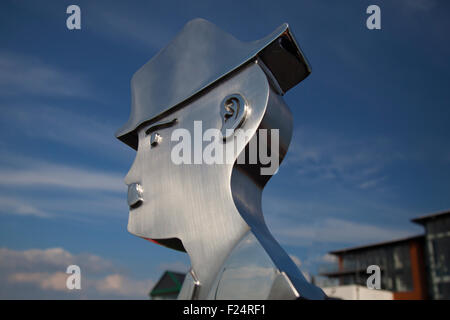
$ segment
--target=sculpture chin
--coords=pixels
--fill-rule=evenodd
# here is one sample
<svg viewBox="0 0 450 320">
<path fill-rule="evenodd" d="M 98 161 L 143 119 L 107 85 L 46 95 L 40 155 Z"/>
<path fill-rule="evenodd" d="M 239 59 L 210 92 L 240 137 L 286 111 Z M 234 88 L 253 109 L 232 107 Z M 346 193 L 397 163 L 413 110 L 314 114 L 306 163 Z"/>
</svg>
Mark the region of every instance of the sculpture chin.
<svg viewBox="0 0 450 320">
<path fill-rule="evenodd" d="M 186 249 L 185 249 L 181 240 L 177 238 L 157 239 L 144 238 L 144 239 L 163 246 L 168 248 L 183 252 L 186 252 Z"/>
<path fill-rule="evenodd" d="M 174 237 L 170 238 L 153 238 L 148 232 L 142 233 L 133 226 L 137 225 L 130 220 L 133 219 L 132 215 L 134 214 L 136 209 L 132 209 L 134 210 L 130 210 L 130 213 L 129 220 L 127 228 L 128 232 L 132 234 L 141 238 L 168 248 L 183 252 L 186 252 L 182 242 L 179 238 Z"/>
</svg>

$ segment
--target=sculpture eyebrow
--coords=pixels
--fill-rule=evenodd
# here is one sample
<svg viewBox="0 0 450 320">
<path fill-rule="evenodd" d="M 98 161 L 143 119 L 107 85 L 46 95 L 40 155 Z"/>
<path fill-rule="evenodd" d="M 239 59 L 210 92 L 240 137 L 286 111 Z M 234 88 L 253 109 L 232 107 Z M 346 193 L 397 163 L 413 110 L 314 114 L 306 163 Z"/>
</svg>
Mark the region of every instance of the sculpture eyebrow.
<svg viewBox="0 0 450 320">
<path fill-rule="evenodd" d="M 177 123 L 177 118 L 175 118 L 169 121 L 161 121 L 154 124 L 149 128 L 145 131 L 146 136 L 156 130 L 170 127 Z"/>
</svg>

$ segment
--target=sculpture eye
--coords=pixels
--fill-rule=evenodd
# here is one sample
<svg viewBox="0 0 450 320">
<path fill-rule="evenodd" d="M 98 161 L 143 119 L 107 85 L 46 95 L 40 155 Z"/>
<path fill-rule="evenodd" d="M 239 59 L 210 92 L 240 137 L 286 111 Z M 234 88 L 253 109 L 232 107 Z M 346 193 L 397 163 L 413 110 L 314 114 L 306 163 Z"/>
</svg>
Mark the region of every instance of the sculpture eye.
<svg viewBox="0 0 450 320">
<path fill-rule="evenodd" d="M 150 145 L 152 148 L 157 146 L 162 140 L 162 139 L 161 135 L 157 132 L 152 132 L 150 138 Z"/>
<path fill-rule="evenodd" d="M 157 132 L 156 131 L 156 130 L 170 127 L 177 123 L 177 119 L 175 117 L 173 120 L 167 121 L 161 121 L 154 124 L 149 127 L 145 132 L 146 136 L 147 135 L 151 134 L 150 139 L 150 144 L 151 148 L 155 147 L 159 144 L 161 143 L 162 139 L 161 135 Z"/>
</svg>

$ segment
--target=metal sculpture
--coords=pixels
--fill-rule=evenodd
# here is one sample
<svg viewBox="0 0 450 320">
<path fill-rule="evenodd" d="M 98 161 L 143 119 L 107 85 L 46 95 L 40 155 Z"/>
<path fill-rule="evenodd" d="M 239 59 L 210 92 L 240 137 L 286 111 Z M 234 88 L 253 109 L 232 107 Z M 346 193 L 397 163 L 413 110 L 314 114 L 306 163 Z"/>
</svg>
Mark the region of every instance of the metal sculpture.
<svg viewBox="0 0 450 320">
<path fill-rule="evenodd" d="M 178 299 L 322 299 L 326 297 L 321 289 L 308 282 L 291 259 L 272 236 L 264 221 L 261 205 L 262 190 L 275 171 L 262 172 L 268 165 L 261 160 L 246 162 L 252 144 L 257 152 L 265 148 L 279 163 L 286 154 L 292 133 L 292 115 L 283 100 L 282 95 L 309 75 L 310 68 L 287 25 L 283 25 L 263 39 L 248 43 L 239 41 L 206 20 L 196 19 L 187 23 L 174 40 L 134 74 L 131 82 L 132 98 L 130 120 L 116 133 L 116 137 L 137 151 L 135 160 L 125 179 L 128 189 L 129 218 L 128 232 L 170 248 L 187 252 L 191 262 L 191 268 L 184 283 Z M 207 141 L 203 140 L 193 146 L 194 159 L 192 163 L 174 161 L 173 157 L 182 135 L 175 135 L 177 129 L 196 135 L 199 130 L 198 123 L 204 129 L 218 129 L 223 136 L 215 141 L 218 148 L 233 146 L 232 161 L 205 163 L 195 157 Z M 245 131 L 244 143 L 236 143 L 239 130 Z M 191 158 L 190 150 L 182 150 L 184 159 Z M 258 135 L 262 131 L 270 133 L 264 139 Z"/>
</svg>

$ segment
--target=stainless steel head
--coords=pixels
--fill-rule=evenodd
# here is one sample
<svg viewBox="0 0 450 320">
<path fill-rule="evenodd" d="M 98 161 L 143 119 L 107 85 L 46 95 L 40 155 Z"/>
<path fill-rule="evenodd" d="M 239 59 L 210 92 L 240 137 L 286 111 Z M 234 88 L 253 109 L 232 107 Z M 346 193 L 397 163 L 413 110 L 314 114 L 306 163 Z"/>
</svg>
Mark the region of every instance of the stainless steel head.
<svg viewBox="0 0 450 320">
<path fill-rule="evenodd" d="M 131 94 L 132 98 L 130 118 L 127 122 L 116 134 L 117 138 L 136 149 L 138 144 L 137 137 L 137 129 L 147 121 L 156 121 L 172 110 L 234 72 L 250 61 L 254 61 L 257 57 L 264 62 L 268 73 L 274 78 L 281 93 L 286 92 L 310 74 L 310 68 L 287 24 L 282 25 L 267 36 L 259 40 L 250 42 L 243 42 L 235 38 L 204 19 L 195 19 L 188 22 L 176 37 L 163 49 L 133 75 L 131 82 Z"/>
<path fill-rule="evenodd" d="M 130 187 L 132 201 L 141 200 L 142 204 L 138 207 L 130 209 L 129 231 L 141 237 L 156 239 L 179 238 L 187 249 L 190 243 L 195 243 L 194 247 L 198 246 L 199 241 L 204 242 L 209 251 L 214 252 L 216 247 L 227 242 L 229 238 L 246 231 L 248 227 L 235 207 L 231 186 L 231 179 L 234 163 L 222 164 L 194 164 L 194 148 L 204 148 L 206 142 L 194 147 L 195 121 L 201 121 L 203 131 L 212 128 L 221 129 L 223 124 L 222 108 L 224 98 L 237 92 L 245 98 L 251 110 L 241 128 L 254 134 L 264 116 L 269 96 L 270 86 L 262 69 L 255 62 L 246 66 L 232 77 L 222 81 L 206 93 L 199 96 L 184 107 L 169 114 L 159 122 L 166 122 L 177 119 L 172 125 L 148 131 L 153 125 L 144 126 L 138 130 L 139 143 L 135 160 L 125 179 L 126 184 Z M 192 164 L 176 164 L 171 160 L 172 153 L 179 140 L 172 141 L 172 133 L 177 129 L 184 129 L 191 134 L 192 142 Z M 160 141 L 156 147 L 152 146 L 152 137 L 156 133 Z M 230 140 L 223 143 L 224 149 L 227 143 L 232 144 L 235 140 Z M 243 150 L 237 150 L 237 155 Z"/>
<path fill-rule="evenodd" d="M 295 286 L 307 292 L 306 281 L 288 256 L 271 235 L 264 221 L 261 205 L 262 190 L 272 175 L 261 175 L 261 170 L 265 165 L 262 161 L 238 163 L 237 159 L 248 152 L 252 142 L 260 142 L 258 131 L 276 129 L 278 133 L 271 135 L 263 144 L 256 143 L 257 148 L 276 155 L 278 163 L 285 157 L 292 134 L 292 116 L 281 95 L 309 73 L 309 68 L 286 25 L 265 39 L 245 45 L 202 20 L 197 20 L 187 25 L 178 37 L 135 75 L 132 82 L 133 98 L 132 113 L 128 122 L 117 137 L 137 149 L 136 158 L 124 181 L 129 186 L 128 201 L 130 207 L 128 226 L 129 232 L 145 239 L 151 239 L 170 248 L 186 251 L 189 255 L 196 278 L 202 284 L 197 297 L 205 297 L 226 258 L 237 244 L 248 232 L 252 232 L 280 271 L 285 272 Z M 222 163 L 203 163 L 198 157 L 209 143 L 202 134 L 209 129 L 232 130 L 219 140 L 224 150 L 231 146 L 236 149 L 230 161 Z M 173 161 L 180 142 L 187 140 L 191 143 L 190 147 L 182 152 L 189 152 L 190 164 Z M 244 143 L 236 143 L 237 138 L 234 132 L 238 129 L 245 131 Z M 207 58 L 198 65 L 200 69 L 196 72 L 195 65 L 183 65 L 201 59 L 203 54 Z M 274 150 L 270 141 L 279 137 L 279 143 Z M 221 44 L 231 46 L 218 53 Z M 187 51 L 175 52 L 186 46 Z"/>
</svg>

